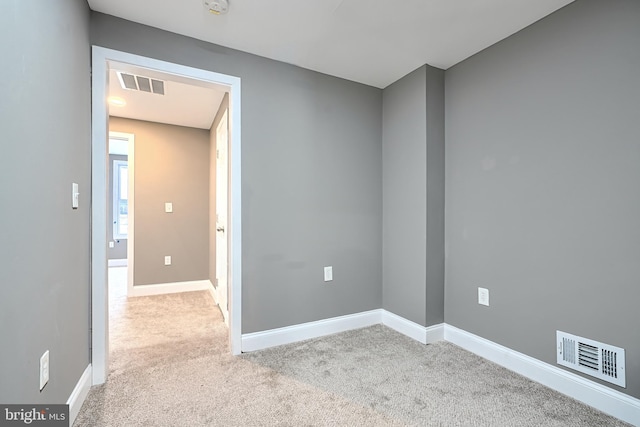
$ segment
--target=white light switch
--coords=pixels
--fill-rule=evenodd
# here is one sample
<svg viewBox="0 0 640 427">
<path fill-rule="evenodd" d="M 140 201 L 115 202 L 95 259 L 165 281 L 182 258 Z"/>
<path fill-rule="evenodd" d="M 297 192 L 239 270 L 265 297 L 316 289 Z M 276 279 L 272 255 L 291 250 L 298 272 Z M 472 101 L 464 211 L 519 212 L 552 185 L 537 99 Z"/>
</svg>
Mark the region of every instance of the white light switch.
<svg viewBox="0 0 640 427">
<path fill-rule="evenodd" d="M 164 262 L 165 266 L 171 265 L 172 262 L 171 257 L 172 256 L 165 256 Z"/>
<path fill-rule="evenodd" d="M 115 245 L 114 241 L 109 241 L 109 248 L 114 248 L 115 246 Z"/>
<path fill-rule="evenodd" d="M 478 303 L 482 305 L 489 306 L 489 290 L 485 288 L 480 288 L 479 286 L 478 291 Z"/>
<path fill-rule="evenodd" d="M 77 183 L 72 183 L 72 208 L 76 210 L 79 206 L 79 188 Z"/>
<path fill-rule="evenodd" d="M 173 206 L 171 202 L 166 202 L 165 205 L 165 212 L 168 213 L 172 213 L 173 211 Z"/>
<path fill-rule="evenodd" d="M 324 280 L 325 282 L 334 280 L 333 279 L 332 270 L 332 266 L 328 266 L 324 267 Z"/>
</svg>

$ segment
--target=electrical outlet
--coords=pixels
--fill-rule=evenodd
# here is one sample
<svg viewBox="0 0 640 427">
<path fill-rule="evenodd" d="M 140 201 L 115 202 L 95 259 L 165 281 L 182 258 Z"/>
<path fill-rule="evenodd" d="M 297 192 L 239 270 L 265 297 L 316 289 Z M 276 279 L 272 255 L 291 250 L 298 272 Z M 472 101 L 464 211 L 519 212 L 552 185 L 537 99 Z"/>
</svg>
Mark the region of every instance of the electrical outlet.
<svg viewBox="0 0 640 427">
<path fill-rule="evenodd" d="M 39 373 L 40 385 L 40 392 L 45 386 L 49 380 L 49 369 L 50 371 L 49 362 L 49 349 L 40 357 L 40 369 Z"/>
<path fill-rule="evenodd" d="M 164 259 L 164 265 L 167 266 L 171 265 L 172 261 L 171 256 L 165 256 Z"/>
<path fill-rule="evenodd" d="M 480 288 L 479 286 L 478 291 L 478 304 L 482 305 L 489 306 L 489 290 L 485 288 Z"/>
<path fill-rule="evenodd" d="M 165 212 L 168 213 L 172 213 L 173 211 L 173 204 L 170 202 L 166 202 L 165 205 Z"/>
<path fill-rule="evenodd" d="M 332 266 L 327 266 L 325 267 L 324 268 L 324 280 L 325 282 L 332 281 L 333 279 Z"/>
</svg>

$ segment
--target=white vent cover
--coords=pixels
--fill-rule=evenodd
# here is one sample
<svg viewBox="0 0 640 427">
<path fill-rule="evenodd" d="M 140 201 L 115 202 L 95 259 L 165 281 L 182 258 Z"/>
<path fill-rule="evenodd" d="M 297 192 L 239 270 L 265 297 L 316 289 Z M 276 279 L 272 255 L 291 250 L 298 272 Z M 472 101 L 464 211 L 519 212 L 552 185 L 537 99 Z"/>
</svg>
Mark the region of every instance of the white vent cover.
<svg viewBox="0 0 640 427">
<path fill-rule="evenodd" d="M 605 344 L 585 338 L 559 331 L 557 331 L 557 363 L 594 377 L 626 388 L 625 369 L 625 350 L 621 348 Z"/>
<path fill-rule="evenodd" d="M 164 82 L 160 80 L 150 78 L 142 76 L 134 75 L 118 71 L 117 75 L 122 88 L 130 90 L 136 90 L 155 94 L 164 95 Z"/>
</svg>

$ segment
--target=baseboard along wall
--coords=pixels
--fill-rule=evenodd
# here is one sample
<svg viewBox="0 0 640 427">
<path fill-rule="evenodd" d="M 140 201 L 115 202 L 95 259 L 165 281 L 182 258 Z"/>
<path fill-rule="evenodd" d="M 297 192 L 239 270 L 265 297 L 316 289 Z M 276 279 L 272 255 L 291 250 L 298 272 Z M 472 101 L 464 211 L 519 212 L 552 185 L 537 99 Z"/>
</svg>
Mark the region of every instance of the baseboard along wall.
<svg viewBox="0 0 640 427">
<path fill-rule="evenodd" d="M 206 290 L 210 290 L 212 286 L 211 282 L 208 280 L 200 280 L 198 281 L 190 281 L 169 283 L 142 285 L 137 285 L 129 289 L 128 296 L 133 297 L 157 295 L 184 292 Z"/>
<path fill-rule="evenodd" d="M 242 352 L 249 352 L 320 337 L 350 330 L 382 324 L 424 344 L 445 340 L 530 379 L 631 424 L 640 426 L 640 400 L 619 392 L 610 388 L 503 346 L 448 324 L 442 324 L 425 327 L 382 309 L 369 311 L 312 322 L 242 335 Z M 209 280 L 187 282 L 142 286 L 145 292 L 135 296 L 202 290 L 208 290 L 215 301 L 215 293 Z M 89 391 L 91 384 L 91 364 L 85 370 L 66 403 L 70 405 L 70 425 L 72 425 Z"/>
<path fill-rule="evenodd" d="M 370 326 L 381 323 L 382 310 L 378 309 L 365 312 L 296 325 L 260 332 L 245 334 L 242 335 L 242 352 L 249 352 L 319 337 L 346 331 Z"/>
<path fill-rule="evenodd" d="M 90 363 L 81 376 L 70 396 L 66 403 L 69 405 L 69 425 L 72 426 L 89 392 L 89 390 L 92 384 L 92 368 Z"/>
<path fill-rule="evenodd" d="M 108 267 L 124 267 L 128 265 L 128 260 L 126 259 L 109 259 L 108 262 Z"/>
<path fill-rule="evenodd" d="M 497 364 L 626 422 L 640 426 L 640 400 L 629 396 L 587 379 L 475 335 L 445 323 L 431 326 L 425 327 L 382 309 L 369 311 L 265 331 L 246 334 L 242 334 L 242 352 L 249 352 L 360 328 L 382 324 L 424 344 L 440 341 L 448 341 Z"/>
<path fill-rule="evenodd" d="M 539 383 L 631 424 L 640 426 L 640 400 L 619 392 L 610 388 L 529 356 L 460 329 L 450 325 L 445 325 L 444 334 L 444 339 L 497 364 Z"/>
</svg>

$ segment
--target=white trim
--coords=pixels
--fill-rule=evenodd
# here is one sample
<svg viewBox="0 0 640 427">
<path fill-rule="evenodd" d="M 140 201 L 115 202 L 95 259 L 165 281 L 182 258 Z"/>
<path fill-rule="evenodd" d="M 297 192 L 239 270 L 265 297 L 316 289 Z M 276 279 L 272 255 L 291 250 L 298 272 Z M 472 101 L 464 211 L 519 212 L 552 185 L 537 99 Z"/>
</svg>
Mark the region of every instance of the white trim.
<svg viewBox="0 0 640 427">
<path fill-rule="evenodd" d="M 600 384 L 508 348 L 450 325 L 445 325 L 444 332 L 445 340 L 453 343 L 486 359 L 491 361 L 541 384 L 573 398 L 626 422 L 636 425 L 640 425 L 640 400 L 627 395 Z"/>
<path fill-rule="evenodd" d="M 383 309 L 378 309 L 365 312 L 259 332 L 242 335 L 242 351 L 254 351 L 369 326 L 381 323 L 413 339 L 425 344 L 446 340 L 532 380 L 566 395 L 631 424 L 640 426 L 640 400 L 627 395 L 600 384 L 485 339 L 447 324 L 441 324 L 428 327 L 424 327 Z"/>
<path fill-rule="evenodd" d="M 127 259 L 109 259 L 108 262 L 108 267 L 126 267 L 128 264 Z"/>
<path fill-rule="evenodd" d="M 91 209 L 91 342 L 92 384 L 100 384 L 106 381 L 108 370 L 109 335 L 108 330 L 108 298 L 107 275 L 107 176 L 108 172 L 107 168 L 108 158 L 107 149 L 108 127 L 108 108 L 106 101 L 108 82 L 107 53 L 94 46 L 92 51 L 93 55 L 92 64 L 92 129 L 91 172 L 92 176 L 91 193 L 92 204 Z"/>
<path fill-rule="evenodd" d="M 441 323 L 436 325 L 430 326 L 426 328 L 427 338 L 427 344 L 434 343 L 439 341 L 443 341 L 444 339 L 445 324 Z"/>
<path fill-rule="evenodd" d="M 69 425 L 72 426 L 89 392 L 91 386 L 92 370 L 91 364 L 89 364 L 81 376 L 67 401 L 67 405 L 69 405 Z"/>
<path fill-rule="evenodd" d="M 127 257 L 128 272 L 127 270 L 127 295 L 130 295 L 134 285 L 134 258 L 135 236 L 135 138 L 134 134 L 128 134 L 128 184 L 129 188 L 128 213 L 128 222 Z"/>
<path fill-rule="evenodd" d="M 259 332 L 244 334 L 242 336 L 242 351 L 248 352 L 301 341 L 355 329 L 362 328 L 382 323 L 382 309 L 377 309 L 369 311 L 311 322 L 280 328 Z"/>
<path fill-rule="evenodd" d="M 111 63 L 129 64 L 175 75 L 178 78 L 196 79 L 206 84 L 224 85 L 230 89 L 230 190 L 230 216 L 228 225 L 230 252 L 229 261 L 230 345 L 232 354 L 240 354 L 242 350 L 241 321 L 242 260 L 241 187 L 241 78 L 158 60 L 94 45 L 92 49 L 92 133 L 91 242 L 91 353 L 93 384 L 105 383 L 108 371 L 108 336 L 107 243 L 107 211 L 106 206 L 107 182 L 107 159 L 108 107 L 106 100 L 108 89 L 108 71 Z M 128 250 L 130 273 L 133 263 L 132 257 L 133 251 Z"/>
<path fill-rule="evenodd" d="M 422 326 L 386 310 L 383 310 L 382 319 L 382 323 L 386 326 L 399 332 L 423 344 L 427 344 L 443 340 L 444 332 L 444 324 L 440 324 L 427 327 Z"/>
<path fill-rule="evenodd" d="M 242 353 L 242 330 L 241 326 L 242 296 L 242 197 L 241 184 L 242 180 L 241 143 L 241 82 L 240 78 L 224 76 L 229 79 L 230 92 L 228 124 L 229 130 L 229 180 L 228 184 L 230 191 L 228 203 L 229 217 L 227 222 L 228 232 L 228 280 L 227 285 L 229 292 L 228 296 L 229 312 L 230 341 L 231 353 L 236 356 Z"/>
<path fill-rule="evenodd" d="M 135 285 L 128 294 L 128 296 L 133 297 L 148 296 L 166 294 L 195 291 L 209 290 L 211 286 L 211 282 L 208 280 L 201 280 L 197 281 L 190 281 L 143 285 Z"/>
<path fill-rule="evenodd" d="M 216 305 L 219 304 L 217 299 L 217 295 L 216 290 L 213 285 L 211 281 L 209 279 L 208 284 L 209 288 L 208 289 L 211 296 Z"/>
<path fill-rule="evenodd" d="M 444 332 L 444 324 L 425 327 L 382 309 L 377 309 L 365 312 L 342 316 L 275 329 L 242 335 L 242 350 L 246 352 L 259 350 L 267 348 L 306 340 L 332 334 L 379 324 L 383 324 L 413 339 L 425 344 L 443 340 Z M 211 293 L 215 300 L 215 291 Z"/>
</svg>

